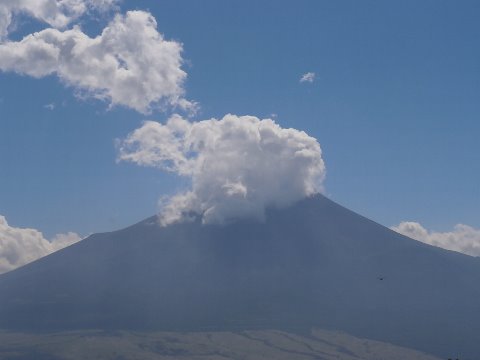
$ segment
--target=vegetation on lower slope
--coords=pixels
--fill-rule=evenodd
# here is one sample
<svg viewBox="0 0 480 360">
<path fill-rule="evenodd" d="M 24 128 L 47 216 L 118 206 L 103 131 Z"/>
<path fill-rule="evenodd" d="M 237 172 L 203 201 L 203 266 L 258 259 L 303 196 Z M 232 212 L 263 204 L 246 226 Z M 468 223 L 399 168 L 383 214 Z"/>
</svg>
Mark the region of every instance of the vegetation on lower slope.
<svg viewBox="0 0 480 360">
<path fill-rule="evenodd" d="M 186 333 L 166 332 L 125 332 L 85 331 L 42 334 L 13 333 L 9 332 L 0 333 L 0 360 L 119 360 L 194 359 L 224 360 L 231 359 L 254 360 L 260 359 L 290 360 L 307 360 L 311 359 L 332 360 L 379 360 L 383 359 L 396 360 L 438 360 L 438 358 L 416 351 L 376 341 L 356 338 L 343 333 L 321 330 L 313 330 L 310 335 L 300 335 L 274 330 L 264 331 L 221 332 L 190 332 Z"/>
</svg>

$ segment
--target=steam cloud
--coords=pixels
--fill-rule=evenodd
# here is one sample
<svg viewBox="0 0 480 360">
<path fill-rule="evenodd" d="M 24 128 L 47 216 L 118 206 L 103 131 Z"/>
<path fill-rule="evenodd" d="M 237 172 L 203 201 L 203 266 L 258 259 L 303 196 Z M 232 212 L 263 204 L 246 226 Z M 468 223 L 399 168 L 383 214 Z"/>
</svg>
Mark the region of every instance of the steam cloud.
<svg viewBox="0 0 480 360">
<path fill-rule="evenodd" d="M 201 214 L 203 223 L 224 223 L 239 218 L 263 219 L 266 207 L 283 207 L 322 190 L 322 184 L 325 174 L 325 168 L 320 146 L 316 139 L 299 130 L 282 128 L 271 119 L 259 119 L 253 116 L 238 116 L 229 114 L 221 119 L 213 119 L 196 122 L 190 122 L 177 115 L 173 116 L 164 125 L 153 121 L 147 121 L 119 144 L 119 160 L 132 162 L 140 165 L 156 167 L 191 179 L 191 189 L 171 197 L 165 202 L 159 218 L 163 225 L 187 219 L 190 212 Z"/>
<path fill-rule="evenodd" d="M 149 113 L 152 109 L 166 106 L 177 107 L 193 112 L 196 105 L 183 97 L 184 93 L 183 84 L 187 75 L 181 68 L 183 61 L 181 56 L 182 44 L 174 41 L 167 41 L 156 29 L 157 25 L 153 16 L 145 11 L 129 11 L 125 15 L 117 14 L 99 36 L 91 38 L 76 26 L 69 30 L 61 31 L 55 28 L 49 28 L 27 36 L 18 42 L 6 41 L 0 45 L 0 70 L 11 71 L 39 78 L 55 74 L 66 84 L 76 89 L 79 95 L 109 101 L 111 105 L 122 105 L 143 113 Z M 74 3 L 83 9 L 89 4 L 113 3 L 113 1 L 94 2 L 75 0 L 68 1 L 49 1 L 57 6 Z M 76 16 L 69 17 L 64 21 L 56 20 L 57 14 L 46 12 L 45 21 L 61 25 Z M 71 11 L 75 14 L 82 12 L 75 8 Z M 37 4 L 33 1 L 25 3 Z M 0 19 L 2 10 L 0 5 Z"/>
<path fill-rule="evenodd" d="M 480 230 L 479 230 L 467 225 L 461 224 L 456 225 L 453 231 L 447 232 L 439 232 L 429 231 L 417 222 L 401 222 L 399 225 L 391 227 L 391 229 L 404 235 L 414 239 L 428 244 L 446 249 L 455 251 L 474 256 L 480 256 Z"/>
<path fill-rule="evenodd" d="M 71 232 L 64 234 L 57 234 L 53 239 L 48 240 L 43 237 L 42 233 L 34 229 L 11 227 L 4 216 L 0 216 L 0 274 L 9 271 L 33 261 L 72 244 L 82 239 L 78 234 Z"/>
</svg>

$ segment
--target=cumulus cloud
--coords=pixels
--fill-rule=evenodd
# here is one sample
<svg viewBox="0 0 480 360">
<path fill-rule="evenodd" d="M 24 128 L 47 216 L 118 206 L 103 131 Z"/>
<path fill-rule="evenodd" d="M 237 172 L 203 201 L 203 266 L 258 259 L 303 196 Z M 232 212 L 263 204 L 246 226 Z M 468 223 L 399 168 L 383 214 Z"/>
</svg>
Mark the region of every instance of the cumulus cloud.
<svg viewBox="0 0 480 360">
<path fill-rule="evenodd" d="M 304 74 L 303 74 L 300 79 L 300 83 L 307 82 L 311 83 L 315 80 L 315 76 L 316 76 L 314 72 L 308 72 Z"/>
<path fill-rule="evenodd" d="M 454 227 L 453 231 L 447 232 L 439 232 L 429 231 L 417 222 L 401 222 L 399 225 L 391 227 L 391 229 L 404 235 L 414 239 L 428 244 L 446 249 L 455 251 L 474 256 L 480 256 L 480 230 L 467 225 L 459 224 Z"/>
<path fill-rule="evenodd" d="M 57 234 L 52 240 L 46 240 L 40 231 L 33 229 L 12 227 L 7 222 L 6 218 L 0 215 L 0 274 L 12 270 L 63 248 L 81 240 L 78 234 L 71 232 L 64 234 Z"/>
<path fill-rule="evenodd" d="M 260 119 L 253 116 L 238 116 L 229 114 L 221 119 L 213 119 L 196 122 L 190 122 L 177 115 L 173 116 L 164 124 L 148 120 L 138 129 L 129 134 L 127 138 L 119 142 L 118 160 L 132 162 L 140 165 L 156 167 L 191 179 L 191 188 L 164 201 L 160 219 L 163 225 L 188 218 L 193 213 L 201 215 L 203 223 L 223 223 L 239 218 L 263 219 L 266 207 L 282 207 L 322 190 L 322 184 L 325 174 L 325 169 L 320 146 L 316 139 L 299 130 L 282 128 L 271 119 Z"/>
<path fill-rule="evenodd" d="M 7 36 L 15 15 L 20 14 L 24 14 L 43 22 L 55 28 L 64 28 L 72 22 L 80 17 L 84 14 L 90 11 L 99 11 L 103 12 L 115 7 L 117 0 L 2 0 L 0 3 L 0 40 L 5 39 Z"/>
<path fill-rule="evenodd" d="M 195 104 L 185 99 L 183 85 L 187 75 L 182 69 L 182 44 L 174 41 L 167 41 L 157 30 L 157 23 L 150 13 L 142 11 L 129 11 L 125 15 L 117 14 L 99 36 L 92 38 L 87 35 L 77 26 L 65 31 L 49 28 L 27 36 L 17 42 L 7 41 L 0 45 L 0 70 L 14 72 L 38 78 L 56 74 L 65 84 L 75 88 L 79 96 L 92 97 L 107 101 L 112 105 L 122 105 L 136 110 L 142 113 L 148 113 L 154 108 L 165 106 L 178 107 L 189 110 L 194 110 Z"/>
</svg>

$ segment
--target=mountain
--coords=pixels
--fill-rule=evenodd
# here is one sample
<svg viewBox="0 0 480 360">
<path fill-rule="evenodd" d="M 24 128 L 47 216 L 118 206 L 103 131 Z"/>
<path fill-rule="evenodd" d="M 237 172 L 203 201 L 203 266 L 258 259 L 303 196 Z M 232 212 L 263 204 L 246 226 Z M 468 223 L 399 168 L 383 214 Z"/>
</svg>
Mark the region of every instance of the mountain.
<svg viewBox="0 0 480 360">
<path fill-rule="evenodd" d="M 100 329 L 142 331 L 239 331 L 257 329 L 275 329 L 307 335 L 312 327 L 344 331 L 354 336 L 377 340 L 422 351 L 442 357 L 477 358 L 480 354 L 480 259 L 430 246 L 405 237 L 348 210 L 320 195 L 303 200 L 286 209 L 268 210 L 264 222 L 239 221 L 228 225 L 203 225 L 198 221 L 159 227 L 154 217 L 119 231 L 92 235 L 83 241 L 0 277 L 0 328 L 12 331 L 32 331 L 47 332 L 80 329 Z"/>
</svg>

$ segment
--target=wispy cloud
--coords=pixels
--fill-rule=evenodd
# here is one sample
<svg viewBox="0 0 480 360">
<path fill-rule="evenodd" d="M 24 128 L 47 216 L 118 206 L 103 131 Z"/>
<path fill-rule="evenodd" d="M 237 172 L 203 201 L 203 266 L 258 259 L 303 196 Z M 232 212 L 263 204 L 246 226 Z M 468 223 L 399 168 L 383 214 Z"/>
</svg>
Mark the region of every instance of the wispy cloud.
<svg viewBox="0 0 480 360">
<path fill-rule="evenodd" d="M 8 36 L 15 14 L 22 13 L 28 15 L 41 21 L 55 28 L 60 29 L 64 28 L 72 22 L 86 13 L 91 11 L 104 12 L 116 8 L 117 0 L 4 0 L 0 2 L 0 40 L 4 39 Z"/>
<path fill-rule="evenodd" d="M 315 79 L 316 76 L 314 72 L 308 72 L 304 74 L 303 74 L 300 79 L 300 83 L 309 82 L 309 83 L 313 83 Z"/>
<path fill-rule="evenodd" d="M 320 146 L 316 139 L 299 130 L 282 128 L 271 119 L 259 119 L 253 116 L 227 115 L 221 119 L 213 119 L 196 122 L 190 122 L 178 116 L 171 117 L 165 125 L 149 120 L 119 143 L 119 160 L 132 162 L 139 165 L 156 167 L 191 179 L 191 188 L 187 191 L 172 197 L 165 202 L 161 214 L 161 223 L 166 224 L 185 219 L 191 211 L 201 215 L 204 223 L 222 223 L 239 218 L 262 219 L 267 206 L 282 207 L 322 190 L 322 184 L 325 174 L 325 169 Z"/>
<path fill-rule="evenodd" d="M 0 215 L 0 274 L 12 270 L 63 248 L 81 240 L 81 238 L 78 234 L 71 232 L 64 234 L 58 234 L 53 238 L 49 240 L 45 239 L 42 233 L 34 229 L 13 227 L 9 225 L 5 217 Z"/>
<path fill-rule="evenodd" d="M 474 256 L 480 256 L 480 230 L 467 225 L 459 224 L 454 227 L 453 231 L 447 232 L 441 232 L 429 231 L 417 222 L 401 222 L 399 225 L 391 227 L 391 229 L 416 240 L 435 246 L 450 250 L 456 251 Z"/>
</svg>

